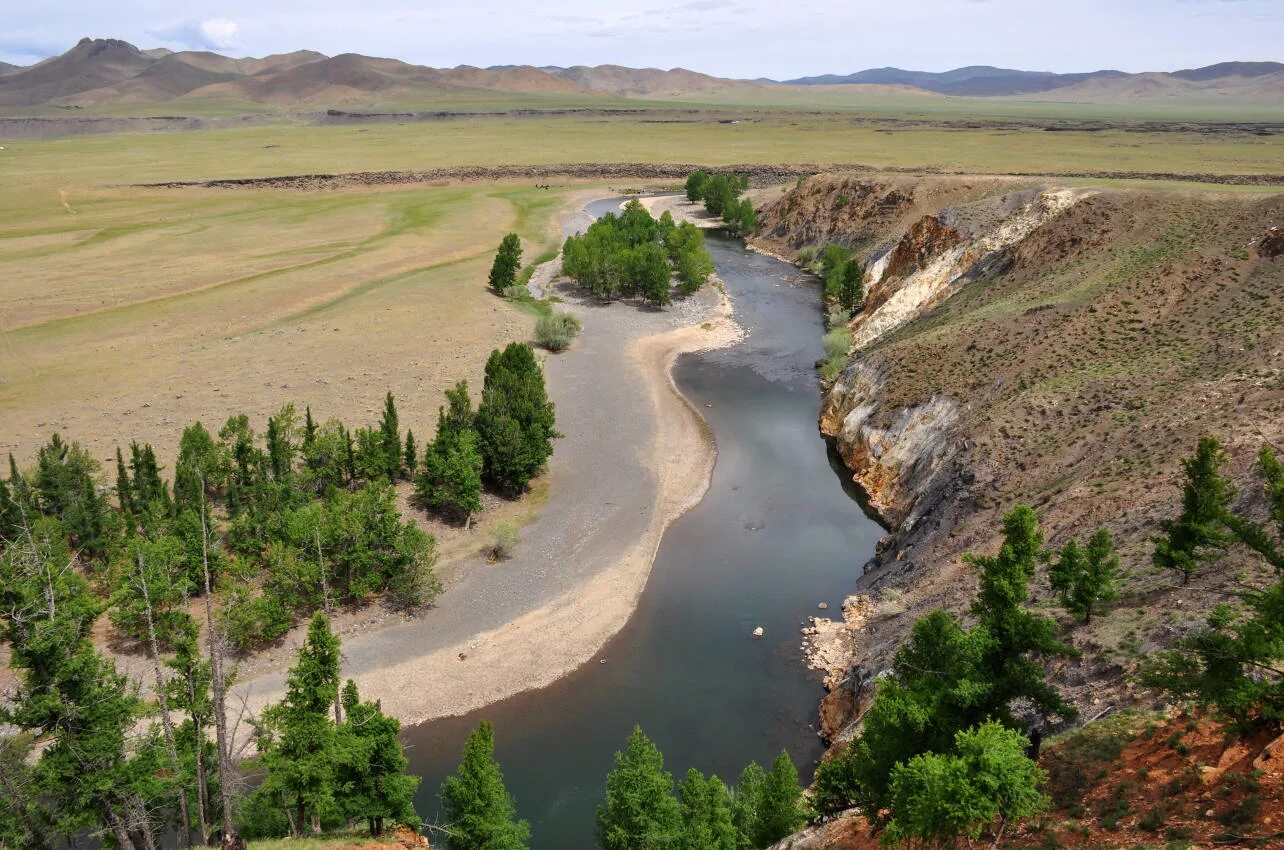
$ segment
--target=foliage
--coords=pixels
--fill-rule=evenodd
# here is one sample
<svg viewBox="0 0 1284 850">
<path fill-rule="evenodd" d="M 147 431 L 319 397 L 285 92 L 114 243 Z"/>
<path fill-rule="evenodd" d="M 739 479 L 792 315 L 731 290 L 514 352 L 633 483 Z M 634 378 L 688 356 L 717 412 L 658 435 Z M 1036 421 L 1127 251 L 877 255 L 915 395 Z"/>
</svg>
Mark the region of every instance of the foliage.
<svg viewBox="0 0 1284 850">
<path fill-rule="evenodd" d="M 483 466 L 479 435 L 473 426 L 474 416 L 465 381 L 461 381 L 447 393 L 450 410 L 440 407 L 436 436 L 425 452 L 423 466 L 416 479 L 416 492 L 418 499 L 430 508 L 454 517 L 465 524 L 470 522 L 472 514 L 480 510 Z"/>
<path fill-rule="evenodd" d="M 1178 517 L 1160 523 L 1164 536 L 1155 539 L 1154 563 L 1157 567 L 1178 571 L 1183 585 L 1205 565 L 1220 558 L 1231 540 L 1224 521 L 1235 495 L 1232 483 L 1217 472 L 1225 460 L 1225 454 L 1215 437 L 1203 437 L 1199 442 L 1194 456 L 1182 462 L 1187 481 L 1183 490 L 1182 511 Z"/>
<path fill-rule="evenodd" d="M 562 311 L 554 313 L 548 316 L 541 316 L 536 322 L 534 333 L 536 344 L 550 351 L 557 352 L 562 351 L 569 347 L 574 337 L 578 335 L 581 330 L 581 324 L 577 317 L 570 313 Z"/>
<path fill-rule="evenodd" d="M 522 850 L 528 846 L 530 831 L 526 821 L 517 819 L 513 799 L 505 787 L 499 766 L 494 759 L 494 731 L 489 722 L 484 721 L 468 738 L 456 774 L 446 779 L 441 788 L 441 800 L 450 831 L 450 846 L 456 850 Z"/>
<path fill-rule="evenodd" d="M 685 192 L 687 200 L 693 202 L 703 200 L 705 188 L 709 181 L 709 175 L 705 172 L 701 170 L 696 170 L 689 175 L 685 183 Z"/>
<path fill-rule="evenodd" d="M 613 767 L 606 778 L 606 799 L 597 809 L 597 843 L 602 850 L 659 850 L 677 845 L 684 833 L 681 808 L 673 795 L 673 778 L 664 768 L 662 754 L 639 727 L 635 727 L 629 738 L 624 751 L 615 754 Z"/>
<path fill-rule="evenodd" d="M 1195 456 L 1185 463 L 1188 478 L 1181 516 L 1167 524 L 1169 540 L 1156 542 L 1156 557 L 1178 553 L 1176 564 L 1204 563 L 1234 542 L 1260 557 L 1274 572 L 1269 580 L 1241 588 L 1236 604 L 1224 603 L 1215 606 L 1204 627 L 1183 638 L 1174 648 L 1159 654 L 1143 671 L 1143 681 L 1213 709 L 1238 725 L 1284 722 L 1284 675 L 1280 669 L 1284 656 L 1284 484 L 1284 467 L 1269 446 L 1263 448 L 1257 461 L 1267 505 L 1267 524 L 1233 514 L 1228 507 L 1229 484 L 1217 472 L 1224 457 L 1215 441 L 1207 437 L 1201 440 Z"/>
<path fill-rule="evenodd" d="M 671 277 L 677 275 L 683 293 L 693 292 L 706 281 L 713 268 L 698 229 L 686 221 L 678 227 L 667 213 L 658 221 L 635 199 L 628 202 L 620 214 L 608 213 L 593 223 L 584 234 L 569 237 L 563 245 L 562 271 L 600 299 L 610 300 L 620 297 L 641 296 L 652 305 L 663 306 L 671 301 Z"/>
<path fill-rule="evenodd" d="M 413 808 L 413 796 L 420 779 L 405 773 L 408 763 L 403 746 L 398 739 L 400 724 L 397 719 L 384 714 L 378 702 L 362 702 L 354 681 L 348 680 L 342 692 L 342 704 L 345 720 L 337 728 L 337 758 L 335 782 L 343 812 L 349 821 L 366 820 L 372 837 L 383 834 L 387 822 L 418 827 L 419 819 Z"/>
<path fill-rule="evenodd" d="M 679 785 L 678 792 L 683 826 L 681 840 L 678 845 L 680 850 L 738 850 L 738 834 L 734 823 L 731 791 L 715 776 L 705 777 L 692 767 Z"/>
<path fill-rule="evenodd" d="M 891 674 L 879 681 L 874 700 L 864 718 L 863 733 L 842 756 L 825 761 L 817 771 L 815 802 L 825 812 L 859 804 L 870 812 L 888 811 L 894 816 L 891 781 L 895 768 L 923 753 L 949 753 L 959 732 L 993 720 L 1012 730 L 1022 728 L 1011 708 L 1017 701 L 1031 705 L 1041 716 L 1073 716 L 1073 710 L 1046 681 L 1044 669 L 1035 658 L 1066 651 L 1054 638 L 1051 621 L 1025 610 L 1030 580 L 1044 549 L 1033 510 L 1020 505 L 1004 516 L 1004 541 L 997 557 L 968 556 L 965 560 L 981 569 L 980 586 L 971 610 L 978 623 L 965 630 L 955 616 L 937 610 L 914 624 L 910 639 L 895 654 Z"/>
<path fill-rule="evenodd" d="M 502 240 L 495 257 L 488 278 L 492 290 L 502 295 L 507 288 L 515 284 L 518 271 L 521 265 L 522 247 L 517 233 L 509 233 Z"/>
<path fill-rule="evenodd" d="M 548 400 L 542 370 L 528 344 L 511 343 L 502 351 L 493 351 L 486 365 L 482 397 L 475 416 L 475 426 L 479 437 L 485 478 L 501 491 L 515 495 L 523 491 L 531 480 L 544 466 L 552 451 L 552 440 L 556 435 L 553 404 Z"/>
<path fill-rule="evenodd" d="M 1016 819 L 1030 817 L 1045 808 L 1049 800 L 1037 790 L 1047 775 L 1024 753 L 1029 742 L 1024 736 L 994 721 L 957 733 L 951 753 L 923 753 L 893 767 L 891 778 L 891 803 L 893 814 L 887 825 L 886 837 L 893 842 L 915 839 L 926 842 L 951 843 L 960 836 L 974 841 L 996 819 Z"/>
<path fill-rule="evenodd" d="M 1051 585 L 1058 593 L 1063 605 L 1085 623 L 1090 621 L 1094 606 L 1098 602 L 1112 601 L 1118 598 L 1119 563 L 1111 536 L 1105 528 L 1098 530 L 1083 548 L 1073 539 L 1064 545 L 1056 562 L 1048 571 Z"/>
</svg>

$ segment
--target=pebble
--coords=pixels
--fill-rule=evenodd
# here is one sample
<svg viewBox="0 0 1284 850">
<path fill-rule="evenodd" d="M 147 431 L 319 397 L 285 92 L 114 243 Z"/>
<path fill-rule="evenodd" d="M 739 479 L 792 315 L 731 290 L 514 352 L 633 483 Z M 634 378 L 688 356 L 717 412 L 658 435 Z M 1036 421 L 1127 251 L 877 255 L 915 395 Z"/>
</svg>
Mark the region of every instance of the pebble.
<svg viewBox="0 0 1284 850">
<path fill-rule="evenodd" d="M 755 637 L 761 637 L 764 635 L 765 631 L 762 626 L 758 626 L 753 630 L 752 635 Z"/>
<path fill-rule="evenodd" d="M 824 610 L 828 608 L 828 604 L 826 602 L 822 602 L 817 605 L 818 609 Z"/>
</svg>

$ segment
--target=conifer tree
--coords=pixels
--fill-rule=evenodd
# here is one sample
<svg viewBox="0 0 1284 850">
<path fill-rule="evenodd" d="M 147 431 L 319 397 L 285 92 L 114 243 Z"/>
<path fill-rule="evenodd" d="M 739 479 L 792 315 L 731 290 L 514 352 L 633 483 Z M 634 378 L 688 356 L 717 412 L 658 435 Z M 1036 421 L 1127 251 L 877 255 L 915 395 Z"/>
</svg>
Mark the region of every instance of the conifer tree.
<svg viewBox="0 0 1284 850">
<path fill-rule="evenodd" d="M 1064 654 L 1065 648 L 1055 637 L 1054 624 L 1049 618 L 1033 614 L 1024 608 L 1037 564 L 1046 557 L 1037 516 L 1029 506 L 1019 505 L 1003 517 L 1004 540 L 998 556 L 965 555 L 963 560 L 981 570 L 980 585 L 971 609 L 989 640 L 981 661 L 996 719 L 1014 726 L 1009 706 L 1015 699 L 1028 698 L 1042 715 L 1072 716 L 1073 709 L 1046 680 L 1044 668 L 1032 657 L 1038 654 Z"/>
<path fill-rule="evenodd" d="M 1119 561 L 1114 551 L 1113 539 L 1104 527 L 1096 532 L 1084 548 L 1072 539 L 1064 545 L 1056 562 L 1049 569 L 1050 586 L 1058 593 L 1063 605 L 1085 623 L 1090 622 L 1095 604 L 1099 602 L 1112 601 L 1118 598 Z"/>
<path fill-rule="evenodd" d="M 468 738 L 456 774 L 446 779 L 440 793 L 444 813 L 451 832 L 450 844 L 453 850 L 526 850 L 530 837 L 529 824 L 524 820 L 517 820 L 514 800 L 505 787 L 500 767 L 494 758 L 494 730 L 489 722 L 483 721 Z"/>
<path fill-rule="evenodd" d="M 429 508 L 449 514 L 466 525 L 470 524 L 472 515 L 482 509 L 481 501 L 483 458 L 479 449 L 477 433 L 471 428 L 458 430 L 445 426 L 445 412 L 439 416 L 438 436 L 426 449 L 423 467 L 417 479 L 417 496 Z"/>
<path fill-rule="evenodd" d="M 317 427 L 314 421 L 311 413 L 310 406 L 305 407 L 305 422 L 302 443 L 302 447 L 305 452 L 312 447 L 316 437 Z"/>
<path fill-rule="evenodd" d="M 802 801 L 802 791 L 798 783 L 797 771 L 787 752 L 782 750 L 773 763 L 772 769 L 766 775 L 758 802 L 756 822 L 753 833 L 756 846 L 763 847 L 773 844 L 800 828 L 807 820 Z"/>
<path fill-rule="evenodd" d="M 404 470 L 413 478 L 416 469 L 418 465 L 418 454 L 415 439 L 412 431 L 408 429 L 406 435 L 402 464 Z"/>
<path fill-rule="evenodd" d="M 678 784 L 683 828 L 679 850 L 738 850 L 737 831 L 734 823 L 730 792 L 718 777 L 712 776 L 706 779 L 698 770 L 691 768 L 684 779 Z"/>
<path fill-rule="evenodd" d="M 503 294 L 506 289 L 516 283 L 516 277 L 521 263 L 522 249 L 519 237 L 516 233 L 509 233 L 502 240 L 495 257 L 489 275 L 489 284 L 496 293 Z"/>
<path fill-rule="evenodd" d="M 419 820 L 413 809 L 413 796 L 420 779 L 405 773 L 408 762 L 398 737 L 400 722 L 384 714 L 377 702 L 361 702 L 355 682 L 348 680 L 341 696 L 346 719 L 338 728 L 336 784 L 344 812 L 350 820 L 366 820 L 371 836 L 381 835 L 387 827 L 402 824 L 418 828 Z"/>
<path fill-rule="evenodd" d="M 384 473 L 390 482 L 396 482 L 402 466 L 403 452 L 395 400 L 390 390 L 386 395 L 384 408 L 379 430 L 380 442 L 384 459 Z"/>
<path fill-rule="evenodd" d="M 597 809 L 597 842 L 601 850 L 665 850 L 676 845 L 682 837 L 682 819 L 680 806 L 673 795 L 673 780 L 671 774 L 664 770 L 662 754 L 640 729 L 635 726 L 624 751 L 615 753 L 614 766 L 606 779 L 606 799 Z"/>
<path fill-rule="evenodd" d="M 118 501 L 123 515 L 126 519 L 126 526 L 128 531 L 132 532 L 134 523 L 135 511 L 130 478 L 123 459 L 121 449 L 117 446 L 116 453 L 116 488 Z"/>
<path fill-rule="evenodd" d="M 850 258 L 842 265 L 841 282 L 839 286 L 838 297 L 839 304 L 850 314 L 856 310 L 862 303 L 864 299 L 864 270 L 855 258 Z"/>
<path fill-rule="evenodd" d="M 1225 524 L 1235 494 L 1232 482 L 1219 474 L 1219 470 L 1225 460 L 1225 454 L 1216 438 L 1206 436 L 1199 440 L 1195 455 L 1182 463 L 1186 481 L 1183 493 L 1181 514 L 1174 519 L 1163 521 L 1160 526 L 1165 535 L 1155 539 L 1154 564 L 1162 568 L 1178 571 L 1183 586 L 1206 565 L 1220 558 L 1231 540 Z"/>
<path fill-rule="evenodd" d="M 316 613 L 310 622 L 306 642 L 300 650 L 296 662 L 287 675 L 285 700 L 266 714 L 273 735 L 264 735 L 260 740 L 263 764 L 268 772 L 263 784 L 270 790 L 280 792 L 293 808 L 293 830 L 295 835 L 319 832 L 322 815 L 335 808 L 334 792 L 335 732 L 329 713 L 338 693 L 339 671 L 339 641 L 332 632 L 326 614 Z"/>
<path fill-rule="evenodd" d="M 752 760 L 742 771 L 733 793 L 733 824 L 736 830 L 737 850 L 759 850 L 756 838 L 760 807 L 766 781 L 766 775 L 760 765 Z"/>
</svg>

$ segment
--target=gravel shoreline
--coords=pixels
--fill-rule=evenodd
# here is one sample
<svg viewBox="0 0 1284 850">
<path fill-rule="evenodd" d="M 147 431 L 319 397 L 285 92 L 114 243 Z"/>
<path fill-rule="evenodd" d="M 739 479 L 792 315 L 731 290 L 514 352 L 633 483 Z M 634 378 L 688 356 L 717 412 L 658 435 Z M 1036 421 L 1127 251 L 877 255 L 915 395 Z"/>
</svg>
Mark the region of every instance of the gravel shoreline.
<svg viewBox="0 0 1284 850">
<path fill-rule="evenodd" d="M 680 354 L 734 344 L 742 333 L 731 317 L 731 302 L 717 285 L 661 311 L 629 303 L 601 304 L 581 298 L 573 285 L 553 280 L 551 284 L 568 309 L 580 317 L 585 330 L 568 351 L 545 358 L 546 377 L 562 434 L 550 463 L 551 494 L 539 517 L 523 530 L 523 538 L 512 559 L 491 566 L 481 561 L 457 572 L 434 607 L 414 619 L 344 639 L 342 673 L 406 724 L 465 713 L 520 692 L 546 686 L 587 662 L 626 624 L 642 593 L 663 533 L 671 522 L 699 502 L 708 486 L 717 450 L 705 422 L 672 382 L 671 367 Z M 285 673 L 274 670 L 237 684 L 251 712 L 282 697 Z M 582 194 L 562 221 L 564 231 L 575 232 L 587 223 Z M 551 277 L 552 265 L 539 271 L 544 282 Z"/>
</svg>

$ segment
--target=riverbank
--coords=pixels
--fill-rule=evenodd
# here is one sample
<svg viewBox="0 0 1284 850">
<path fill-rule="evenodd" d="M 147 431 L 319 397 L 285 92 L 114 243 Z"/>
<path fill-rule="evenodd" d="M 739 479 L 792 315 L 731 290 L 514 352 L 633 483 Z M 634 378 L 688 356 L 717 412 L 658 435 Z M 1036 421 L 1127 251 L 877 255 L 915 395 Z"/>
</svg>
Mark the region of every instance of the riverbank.
<svg viewBox="0 0 1284 850">
<path fill-rule="evenodd" d="M 345 639 L 342 676 L 356 680 L 363 692 L 382 699 L 384 708 L 407 724 L 467 712 L 525 690 L 546 686 L 588 661 L 627 622 L 645 585 L 660 539 L 670 523 L 700 500 L 708 484 L 716 453 L 708 427 L 674 385 L 670 371 L 679 354 L 728 345 L 740 338 L 728 297 L 714 285 L 664 311 L 584 300 L 567 282 L 552 283 L 564 306 L 579 316 L 586 329 L 569 351 L 545 359 L 546 378 L 561 432 L 549 470 L 550 496 L 538 519 L 527 527 L 512 559 L 489 566 L 482 561 L 454 572 L 436 606 L 413 620 Z M 285 673 L 273 670 L 238 686 L 252 711 L 282 697 Z M 577 230 L 587 219 L 579 211 L 563 219 L 566 230 Z"/>
</svg>

